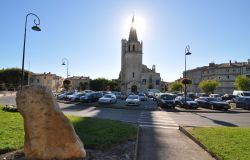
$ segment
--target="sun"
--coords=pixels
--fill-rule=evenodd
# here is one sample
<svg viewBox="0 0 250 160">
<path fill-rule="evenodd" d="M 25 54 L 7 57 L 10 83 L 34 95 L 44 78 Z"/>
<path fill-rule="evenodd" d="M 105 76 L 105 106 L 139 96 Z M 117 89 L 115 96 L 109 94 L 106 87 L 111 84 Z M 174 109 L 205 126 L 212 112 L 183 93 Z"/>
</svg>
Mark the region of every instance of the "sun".
<svg viewBox="0 0 250 160">
<path fill-rule="evenodd" d="M 146 29 L 145 21 L 143 17 L 138 15 L 134 15 L 134 20 L 132 23 L 133 16 L 129 17 L 127 17 L 124 25 L 124 30 L 127 36 L 129 32 L 131 27 L 135 28 L 139 39 L 143 38 L 142 37 L 145 33 L 145 27 Z"/>
</svg>

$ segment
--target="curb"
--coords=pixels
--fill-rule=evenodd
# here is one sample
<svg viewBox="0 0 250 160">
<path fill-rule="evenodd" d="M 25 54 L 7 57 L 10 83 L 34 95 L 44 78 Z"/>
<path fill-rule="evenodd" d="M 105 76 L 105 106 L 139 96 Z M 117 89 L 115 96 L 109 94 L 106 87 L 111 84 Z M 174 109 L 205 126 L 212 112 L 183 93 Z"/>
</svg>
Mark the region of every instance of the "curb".
<svg viewBox="0 0 250 160">
<path fill-rule="evenodd" d="M 138 158 L 138 149 L 139 139 L 141 131 L 140 132 L 141 129 L 139 125 L 138 126 L 137 133 L 137 137 L 136 141 L 135 148 L 134 160 L 137 160 Z"/>
<path fill-rule="evenodd" d="M 194 127 L 192 126 L 179 126 L 179 130 L 188 137 L 192 140 L 207 152 L 214 158 L 217 160 L 221 160 L 223 159 L 217 156 L 217 155 L 210 151 L 209 151 L 207 147 L 198 140 L 185 129 L 185 127 Z"/>
</svg>

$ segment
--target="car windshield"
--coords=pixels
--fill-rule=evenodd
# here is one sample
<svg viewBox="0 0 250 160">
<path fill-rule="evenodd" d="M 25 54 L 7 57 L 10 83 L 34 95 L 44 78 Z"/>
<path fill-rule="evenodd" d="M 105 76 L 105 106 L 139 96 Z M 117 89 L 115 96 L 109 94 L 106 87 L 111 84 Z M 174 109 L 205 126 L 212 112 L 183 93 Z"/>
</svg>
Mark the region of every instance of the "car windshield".
<svg viewBox="0 0 250 160">
<path fill-rule="evenodd" d="M 161 95 L 161 99 L 166 100 L 173 100 L 175 98 L 173 96 L 169 95 Z"/>
<path fill-rule="evenodd" d="M 104 98 L 111 98 L 111 95 L 107 94 L 108 95 L 104 95 Z"/>
<path fill-rule="evenodd" d="M 128 95 L 128 99 L 138 99 L 138 96 L 134 95 L 130 95 L 129 97 Z"/>
<path fill-rule="evenodd" d="M 193 101 L 190 97 L 186 97 L 186 101 Z M 185 97 L 181 97 L 183 98 L 180 100 L 185 101 Z"/>
<path fill-rule="evenodd" d="M 243 93 L 243 96 L 250 96 L 250 93 Z"/>
<path fill-rule="evenodd" d="M 215 98 L 207 98 L 208 101 L 219 101 Z"/>
<path fill-rule="evenodd" d="M 144 96 L 144 94 L 139 94 L 139 96 Z"/>
</svg>

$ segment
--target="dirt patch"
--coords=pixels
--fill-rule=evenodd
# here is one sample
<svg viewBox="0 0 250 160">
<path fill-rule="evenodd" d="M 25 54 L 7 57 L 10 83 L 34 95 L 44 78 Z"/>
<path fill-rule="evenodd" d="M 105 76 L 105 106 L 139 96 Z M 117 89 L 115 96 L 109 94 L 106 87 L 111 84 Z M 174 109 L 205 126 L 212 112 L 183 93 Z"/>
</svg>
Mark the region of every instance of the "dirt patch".
<svg viewBox="0 0 250 160">
<path fill-rule="evenodd" d="M 128 142 L 114 147 L 106 150 L 88 149 L 86 149 L 87 155 L 87 156 L 86 160 L 132 160 L 134 159 L 135 151 L 135 141 L 128 141 Z M 0 155 L 0 160 L 24 160 L 24 154 L 22 150 L 17 150 L 19 151 L 16 151 Z"/>
</svg>

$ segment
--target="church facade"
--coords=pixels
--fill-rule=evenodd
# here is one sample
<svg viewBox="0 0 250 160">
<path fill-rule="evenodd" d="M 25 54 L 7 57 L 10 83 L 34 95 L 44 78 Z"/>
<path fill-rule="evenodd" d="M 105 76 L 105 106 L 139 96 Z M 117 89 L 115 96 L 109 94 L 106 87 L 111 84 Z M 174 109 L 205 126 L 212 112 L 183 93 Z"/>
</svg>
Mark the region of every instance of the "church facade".
<svg viewBox="0 0 250 160">
<path fill-rule="evenodd" d="M 148 89 L 156 89 L 160 90 L 160 82 L 161 80 L 160 73 L 156 73 L 155 66 L 154 64 L 150 70 L 146 65 L 142 64 L 143 56 L 143 42 L 138 40 L 137 36 L 136 29 L 133 24 L 134 24 L 134 16 L 132 19 L 132 24 L 130 29 L 129 36 L 128 40 L 124 39 L 121 40 L 121 62 L 120 83 L 120 87 L 121 91 L 123 94 L 127 94 L 131 92 L 147 92 Z"/>
</svg>

